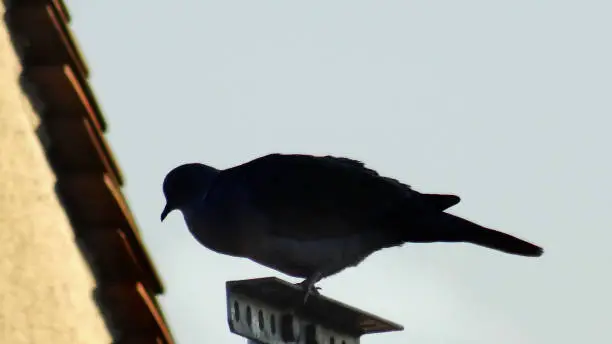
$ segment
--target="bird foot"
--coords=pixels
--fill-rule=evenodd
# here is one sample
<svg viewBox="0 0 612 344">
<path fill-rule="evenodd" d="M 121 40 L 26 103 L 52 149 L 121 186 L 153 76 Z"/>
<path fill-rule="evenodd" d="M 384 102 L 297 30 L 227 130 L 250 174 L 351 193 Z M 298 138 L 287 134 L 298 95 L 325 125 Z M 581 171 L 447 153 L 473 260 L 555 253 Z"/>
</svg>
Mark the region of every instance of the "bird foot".
<svg viewBox="0 0 612 344">
<path fill-rule="evenodd" d="M 321 294 L 317 291 L 322 289 L 320 288 L 322 287 L 313 286 L 315 285 L 309 286 L 306 280 L 302 282 L 294 284 L 299 287 L 305 291 L 305 292 L 308 291 L 312 294 L 319 295 L 317 294 Z"/>
<path fill-rule="evenodd" d="M 316 282 L 320 279 L 320 274 L 316 274 L 311 278 L 309 278 L 301 282 L 296 284 L 298 286 L 304 290 L 305 294 L 303 302 L 303 304 L 306 304 L 309 295 L 320 295 L 319 291 L 321 288 L 315 286 Z"/>
</svg>

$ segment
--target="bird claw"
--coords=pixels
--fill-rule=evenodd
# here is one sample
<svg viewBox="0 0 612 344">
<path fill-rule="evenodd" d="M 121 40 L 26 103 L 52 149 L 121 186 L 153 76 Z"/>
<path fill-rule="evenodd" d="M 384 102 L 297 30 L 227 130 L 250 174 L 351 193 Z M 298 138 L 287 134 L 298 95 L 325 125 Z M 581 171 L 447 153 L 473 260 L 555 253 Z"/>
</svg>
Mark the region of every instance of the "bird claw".
<svg viewBox="0 0 612 344">
<path fill-rule="evenodd" d="M 314 287 L 314 286 L 309 289 L 305 290 L 305 295 L 303 300 L 303 304 L 305 305 L 308 299 L 308 298 L 311 294 L 314 295 L 320 295 L 319 291 L 318 290 L 322 289 L 319 287 Z"/>
<path fill-rule="evenodd" d="M 319 276 L 315 274 L 315 278 L 310 278 L 296 284 L 298 286 L 304 290 L 305 292 L 304 301 L 303 299 L 303 304 L 306 304 L 308 298 L 310 294 L 316 295 L 320 295 L 319 291 L 321 288 L 314 285 L 319 280 Z"/>
</svg>

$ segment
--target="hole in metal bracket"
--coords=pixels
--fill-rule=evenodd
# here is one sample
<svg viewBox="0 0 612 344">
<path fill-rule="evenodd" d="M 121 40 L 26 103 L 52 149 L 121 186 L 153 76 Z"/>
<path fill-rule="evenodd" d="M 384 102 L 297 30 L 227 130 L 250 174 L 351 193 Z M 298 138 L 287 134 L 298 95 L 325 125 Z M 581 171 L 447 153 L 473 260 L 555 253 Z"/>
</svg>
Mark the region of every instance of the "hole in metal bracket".
<svg viewBox="0 0 612 344">
<path fill-rule="evenodd" d="M 236 322 L 239 322 L 240 320 L 240 310 L 239 305 L 237 301 L 234 301 L 233 305 L 234 311 L 234 318 Z"/>
<path fill-rule="evenodd" d="M 290 314 L 286 314 L 282 316 L 281 321 L 280 327 L 281 335 L 282 340 L 286 342 L 292 342 L 296 339 L 293 326 L 293 316 Z"/>
<path fill-rule="evenodd" d="M 270 324 L 270 328 L 271 332 L 273 335 L 276 334 L 276 321 L 275 316 L 274 314 L 270 314 L 270 318 L 269 320 Z"/>
<path fill-rule="evenodd" d="M 263 312 L 264 311 L 260 310 L 258 312 L 258 321 L 259 329 L 262 330 L 264 329 L 264 317 Z"/>
<path fill-rule="evenodd" d="M 251 307 L 249 306 L 247 306 L 246 311 L 246 317 L 247 325 L 250 327 L 248 328 L 252 327 L 252 314 Z"/>
</svg>

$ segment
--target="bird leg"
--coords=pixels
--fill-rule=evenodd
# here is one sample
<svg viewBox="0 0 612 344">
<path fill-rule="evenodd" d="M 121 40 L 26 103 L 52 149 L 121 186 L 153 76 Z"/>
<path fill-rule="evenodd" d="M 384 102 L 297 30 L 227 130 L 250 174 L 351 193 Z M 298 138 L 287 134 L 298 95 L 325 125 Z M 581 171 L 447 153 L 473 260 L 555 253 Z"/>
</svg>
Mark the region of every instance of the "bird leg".
<svg viewBox="0 0 612 344">
<path fill-rule="evenodd" d="M 317 295 L 319 294 L 318 290 L 321 288 L 315 286 L 316 283 L 322 278 L 322 274 L 319 272 L 315 272 L 315 273 L 303 281 L 297 284 L 299 286 L 305 291 L 304 304 L 305 304 L 310 294 L 314 294 Z"/>
</svg>

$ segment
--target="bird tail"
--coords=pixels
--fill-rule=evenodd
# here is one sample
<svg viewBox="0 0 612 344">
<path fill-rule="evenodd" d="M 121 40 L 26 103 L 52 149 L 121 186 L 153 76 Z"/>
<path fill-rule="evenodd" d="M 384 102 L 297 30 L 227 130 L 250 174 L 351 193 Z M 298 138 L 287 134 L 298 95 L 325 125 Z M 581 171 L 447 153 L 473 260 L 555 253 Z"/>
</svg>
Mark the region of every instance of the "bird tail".
<svg viewBox="0 0 612 344">
<path fill-rule="evenodd" d="M 438 213 L 428 219 L 427 223 L 422 224 L 422 230 L 424 234 L 418 237 L 409 238 L 407 241 L 418 242 L 466 242 L 511 254 L 532 257 L 537 257 L 543 255 L 543 248 L 508 234 L 492 229 L 481 226 L 470 221 L 454 215 L 446 213 Z"/>
<path fill-rule="evenodd" d="M 464 241 L 472 243 L 481 246 L 516 255 L 531 257 L 540 257 L 543 253 L 543 248 L 508 234 L 495 230 L 482 227 L 480 228 L 475 228 L 465 234 Z"/>
</svg>

